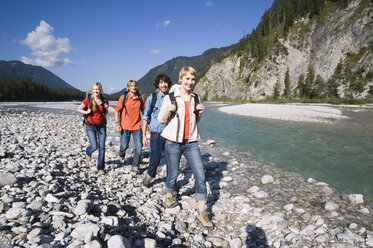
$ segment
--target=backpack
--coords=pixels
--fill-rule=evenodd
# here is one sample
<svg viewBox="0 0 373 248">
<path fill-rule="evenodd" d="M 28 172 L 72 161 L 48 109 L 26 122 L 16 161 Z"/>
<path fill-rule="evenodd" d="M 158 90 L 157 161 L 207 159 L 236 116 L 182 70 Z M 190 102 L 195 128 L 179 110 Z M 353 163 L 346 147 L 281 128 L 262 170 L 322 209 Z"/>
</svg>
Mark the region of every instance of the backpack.
<svg viewBox="0 0 373 248">
<path fill-rule="evenodd" d="M 89 109 L 91 109 L 92 110 L 90 114 L 84 115 L 83 116 L 83 125 L 87 125 L 85 124 L 90 123 L 95 125 L 92 119 L 93 111 L 92 94 L 93 93 L 87 92 L 86 94 L 86 98 L 88 98 L 89 104 Z M 102 94 L 100 94 L 100 96 L 102 100 L 101 107 L 102 105 L 103 110 L 105 110 L 105 103 L 106 99 L 104 98 Z M 88 122 L 88 117 L 91 116 L 91 122 Z M 105 116 L 105 111 L 103 112 L 104 116 Z M 106 116 L 105 118 L 105 124 L 106 122 Z"/>
<path fill-rule="evenodd" d="M 157 92 L 153 92 L 151 96 L 152 96 L 152 99 L 150 107 L 149 117 L 148 124 L 150 124 L 152 112 L 153 112 L 157 99 Z"/>
<path fill-rule="evenodd" d="M 180 123 L 180 119 L 178 117 L 179 116 L 177 112 L 177 108 L 178 108 L 176 100 L 174 94 L 174 92 L 172 92 L 168 94 L 171 102 L 172 105 L 173 103 L 176 107 L 176 110 L 172 112 L 168 120 L 167 119 L 167 124 L 176 116 L 177 116 L 178 123 L 177 127 L 177 131 L 176 142 L 178 142 L 179 130 Z M 199 100 L 198 95 L 193 92 L 194 96 L 195 106 L 195 108 L 193 112 L 196 116 L 197 119 L 199 115 L 199 112 L 196 108 L 196 106 L 200 103 Z"/>
</svg>

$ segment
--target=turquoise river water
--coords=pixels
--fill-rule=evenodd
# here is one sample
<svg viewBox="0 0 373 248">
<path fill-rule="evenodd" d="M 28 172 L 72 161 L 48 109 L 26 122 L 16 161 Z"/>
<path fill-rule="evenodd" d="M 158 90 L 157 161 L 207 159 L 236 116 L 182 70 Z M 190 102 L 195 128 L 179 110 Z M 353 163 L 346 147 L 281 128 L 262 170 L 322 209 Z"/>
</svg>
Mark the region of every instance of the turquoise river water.
<svg viewBox="0 0 373 248">
<path fill-rule="evenodd" d="M 340 191 L 346 193 L 356 193 L 363 194 L 366 201 L 373 203 L 373 109 L 365 110 L 358 108 L 342 108 L 342 113 L 350 118 L 331 124 L 297 122 L 283 121 L 226 114 L 218 111 L 219 104 L 205 104 L 206 110 L 200 123 L 202 139 L 213 139 L 223 146 L 245 153 L 250 157 L 282 168 L 289 171 L 297 172 L 306 179 L 311 177 L 319 181 L 325 182 Z"/>
</svg>

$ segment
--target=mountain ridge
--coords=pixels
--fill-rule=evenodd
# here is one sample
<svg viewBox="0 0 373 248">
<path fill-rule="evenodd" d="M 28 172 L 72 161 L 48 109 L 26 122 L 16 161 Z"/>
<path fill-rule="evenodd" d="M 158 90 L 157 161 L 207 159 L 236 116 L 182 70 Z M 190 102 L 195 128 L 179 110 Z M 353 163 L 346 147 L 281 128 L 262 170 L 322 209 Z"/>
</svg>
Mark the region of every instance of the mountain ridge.
<svg viewBox="0 0 373 248">
<path fill-rule="evenodd" d="M 200 55 L 189 57 L 183 56 L 179 56 L 171 59 L 162 64 L 151 69 L 141 78 L 137 81 L 139 86 L 139 92 L 145 97 L 149 96 L 153 92 L 157 89 L 153 86 L 155 77 L 159 74 L 165 74 L 169 76 L 173 84 L 178 83 L 178 74 L 180 70 L 183 66 L 191 66 L 197 70 L 197 81 L 203 77 L 212 64 L 218 62 L 228 54 L 232 46 L 225 46 L 227 47 L 213 48 L 209 49 L 204 52 Z M 119 97 L 122 93 L 124 88 L 118 92 L 110 95 L 114 97 Z"/>
<path fill-rule="evenodd" d="M 35 82 L 39 83 L 46 86 L 50 88 L 58 88 L 77 89 L 72 86 L 56 75 L 48 70 L 40 66 L 29 65 L 17 60 L 6 61 L 4 60 L 0 60 L 0 79 L 4 78 L 6 79 L 10 78 L 14 80 L 22 79 L 26 79 L 28 78 Z"/>
</svg>

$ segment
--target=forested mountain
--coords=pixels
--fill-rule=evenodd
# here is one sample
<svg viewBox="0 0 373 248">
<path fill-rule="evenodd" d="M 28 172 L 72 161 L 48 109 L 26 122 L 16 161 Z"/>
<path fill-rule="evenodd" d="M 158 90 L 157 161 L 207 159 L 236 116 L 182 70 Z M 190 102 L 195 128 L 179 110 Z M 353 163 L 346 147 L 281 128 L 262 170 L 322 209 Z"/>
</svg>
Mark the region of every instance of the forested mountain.
<svg viewBox="0 0 373 248">
<path fill-rule="evenodd" d="M 208 72 L 197 84 L 195 91 L 205 100 L 219 100 L 252 101 L 276 99 L 281 99 L 300 101 L 319 101 L 340 100 L 347 101 L 354 99 L 372 98 L 373 90 L 373 0 L 275 0 L 271 8 L 265 12 L 257 27 L 232 47 L 229 55 L 219 63 L 212 65 Z"/>
<path fill-rule="evenodd" d="M 28 79 L 46 86 L 50 88 L 59 88 L 76 89 L 70 85 L 60 78 L 51 72 L 46 69 L 42 67 L 38 66 L 29 65 L 19 61 L 6 61 L 0 60 L 0 79 L 11 79 L 15 81 L 18 79 Z"/>
<path fill-rule="evenodd" d="M 87 94 L 84 92 L 82 92 L 76 89 L 68 88 L 50 88 L 42 84 L 32 82 L 30 78 L 13 80 L 10 78 L 6 79 L 0 79 L 0 101 L 58 101 L 79 100 L 83 100 Z"/>
<path fill-rule="evenodd" d="M 165 74 L 169 76 L 173 84 L 178 83 L 178 74 L 182 66 L 190 66 L 194 67 L 197 71 L 197 81 L 205 74 L 212 64 L 219 62 L 223 58 L 229 53 L 230 47 L 223 47 L 221 48 L 215 48 L 207 50 L 201 55 L 190 57 L 184 57 L 182 56 L 174 58 L 168 61 L 163 64 L 152 69 L 140 79 L 138 80 L 139 88 L 140 93 L 146 98 L 150 94 L 155 91 L 154 82 L 155 77 L 159 74 Z M 111 95 L 115 97 L 119 97 L 122 93 L 123 90 Z"/>
</svg>

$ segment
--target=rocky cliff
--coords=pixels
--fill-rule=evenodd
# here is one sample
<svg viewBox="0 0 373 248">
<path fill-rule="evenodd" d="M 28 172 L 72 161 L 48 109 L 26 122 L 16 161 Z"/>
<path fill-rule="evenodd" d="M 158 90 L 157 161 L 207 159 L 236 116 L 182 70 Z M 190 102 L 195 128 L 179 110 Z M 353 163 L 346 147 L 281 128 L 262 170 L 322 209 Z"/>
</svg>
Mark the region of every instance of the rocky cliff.
<svg viewBox="0 0 373 248">
<path fill-rule="evenodd" d="M 304 18 L 297 20 L 286 35 L 277 37 L 274 46 L 264 59 L 259 61 L 249 55 L 233 54 L 218 63 L 212 65 L 206 74 L 197 84 L 194 90 L 205 100 L 259 100 L 273 97 L 276 84 L 282 95 L 285 86 L 285 76 L 288 69 L 290 76 L 290 91 L 293 97 L 299 95 L 298 89 L 299 81 L 304 79 L 311 67 L 314 74 L 325 86 L 335 84 L 338 97 L 364 98 L 373 91 L 373 1 L 357 0 L 349 3 L 346 8 L 341 8 L 331 4 L 319 15 L 308 18 Z M 274 28 L 272 37 L 276 34 L 276 28 Z"/>
</svg>

